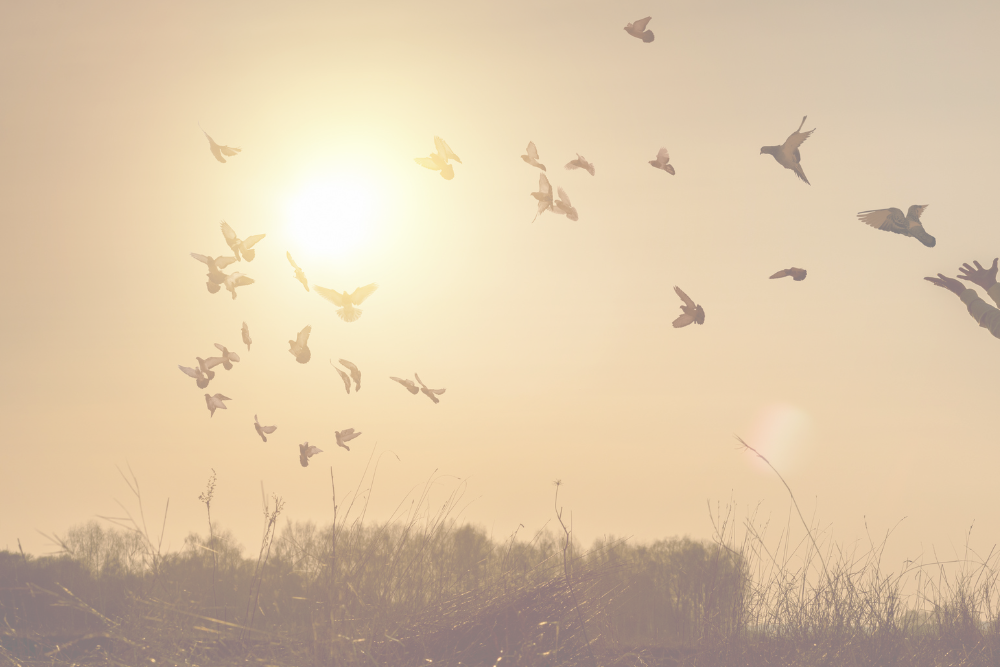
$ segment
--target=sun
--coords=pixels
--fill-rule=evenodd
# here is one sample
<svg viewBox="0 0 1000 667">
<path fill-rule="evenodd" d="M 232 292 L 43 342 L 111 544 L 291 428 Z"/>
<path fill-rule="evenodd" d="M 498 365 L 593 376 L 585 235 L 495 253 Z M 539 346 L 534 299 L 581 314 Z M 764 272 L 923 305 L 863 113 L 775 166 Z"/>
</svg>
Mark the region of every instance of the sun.
<svg viewBox="0 0 1000 667">
<path fill-rule="evenodd" d="M 301 254 L 327 258 L 346 258 L 364 250 L 375 238 L 376 226 L 382 212 L 377 191 L 369 179 L 354 173 L 329 173 L 306 182 L 288 201 L 286 212 L 287 230 L 292 240 L 298 247 Z"/>
</svg>

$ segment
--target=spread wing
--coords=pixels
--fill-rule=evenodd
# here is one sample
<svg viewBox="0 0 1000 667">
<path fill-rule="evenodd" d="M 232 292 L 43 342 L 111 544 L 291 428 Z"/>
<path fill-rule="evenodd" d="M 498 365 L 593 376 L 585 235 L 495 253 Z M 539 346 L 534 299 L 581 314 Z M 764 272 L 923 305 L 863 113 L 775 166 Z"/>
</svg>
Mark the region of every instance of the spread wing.
<svg viewBox="0 0 1000 667">
<path fill-rule="evenodd" d="M 405 387 L 410 393 L 414 394 L 418 393 L 419 390 L 413 382 L 408 379 L 402 379 L 394 376 L 390 376 L 390 379 L 395 381 L 399 383 Z"/>
<path fill-rule="evenodd" d="M 908 208 L 907 214 L 907 218 L 913 218 L 919 221 L 921 215 L 928 205 L 913 205 Z"/>
<path fill-rule="evenodd" d="M 559 196 L 560 201 L 564 204 L 566 208 L 571 208 L 572 205 L 568 196 L 562 187 L 560 186 L 557 191 Z"/>
<path fill-rule="evenodd" d="M 684 313 L 677 318 L 671 323 L 674 328 L 680 328 L 689 325 L 695 321 L 695 314 Z"/>
<path fill-rule="evenodd" d="M 332 289 L 313 284 L 313 289 L 324 298 L 335 304 L 336 306 L 341 307 L 345 305 L 343 302 L 342 294 Z"/>
<path fill-rule="evenodd" d="M 200 371 L 192 368 L 178 365 L 178 368 L 187 375 L 196 379 L 201 377 Z"/>
<path fill-rule="evenodd" d="M 227 351 L 225 346 L 221 345 L 222 344 L 215 343 L 214 346 L 218 349 L 225 355 Z"/>
<path fill-rule="evenodd" d="M 364 301 L 367 298 L 378 288 L 377 284 L 373 283 L 365 286 L 356 288 L 350 296 L 350 300 L 353 305 L 361 305 Z"/>
<path fill-rule="evenodd" d="M 651 16 L 636 21 L 630 25 L 635 31 L 640 32 L 645 31 L 647 24 L 651 20 Z"/>
<path fill-rule="evenodd" d="M 816 129 L 804 132 L 798 131 L 794 132 L 787 138 L 782 147 L 783 151 L 787 154 L 794 152 L 807 139 L 808 139 L 815 130 Z"/>
<path fill-rule="evenodd" d="M 422 388 L 427 389 L 427 386 L 422 382 L 417 373 L 415 373 L 415 377 L 418 384 L 419 383 Z"/>
<path fill-rule="evenodd" d="M 428 169 L 437 170 L 441 168 L 434 161 L 434 160 L 428 157 L 423 157 L 421 158 L 414 158 L 415 162 L 420 165 Z"/>
<path fill-rule="evenodd" d="M 220 270 L 236 262 L 236 258 L 232 256 L 227 257 L 225 256 L 220 256 L 215 259 L 215 266 Z"/>
<path fill-rule="evenodd" d="M 552 191 L 552 188 L 545 174 L 540 174 L 539 186 L 539 190 L 541 194 L 546 195 L 551 195 Z"/>
<path fill-rule="evenodd" d="M 539 155 L 535 145 L 532 140 L 527 146 L 527 154 L 532 160 L 539 161 Z"/>
<path fill-rule="evenodd" d="M 669 155 L 667 149 L 664 147 L 658 151 L 656 158 L 657 161 L 663 163 L 669 162 Z"/>
<path fill-rule="evenodd" d="M 224 362 L 221 357 L 210 357 L 206 359 L 197 358 L 199 362 L 200 366 L 203 370 L 208 370 Z"/>
<path fill-rule="evenodd" d="M 857 217 L 867 224 L 877 229 L 903 234 L 907 234 L 908 225 L 901 209 L 893 208 L 859 212 Z"/>
<path fill-rule="evenodd" d="M 777 272 L 770 276 L 770 279 L 776 279 L 786 277 L 792 274 L 790 272 L 788 269 L 786 269 Z"/>
<path fill-rule="evenodd" d="M 264 238 L 265 238 L 266 234 L 257 234 L 249 237 L 243 241 L 243 246 L 248 249 Z"/>
<path fill-rule="evenodd" d="M 311 325 L 307 325 L 298 333 L 296 341 L 296 345 L 300 348 L 306 347 L 311 331 Z"/>
<path fill-rule="evenodd" d="M 238 237 L 237 237 L 235 232 L 227 222 L 222 221 L 220 226 L 223 234 L 227 243 L 231 246 L 238 241 Z"/>
<path fill-rule="evenodd" d="M 255 280 L 243 274 L 234 274 L 232 282 L 235 286 L 241 286 L 253 284 Z"/>
<path fill-rule="evenodd" d="M 336 435 L 345 441 L 349 441 L 361 435 L 361 432 L 354 433 L 356 432 L 352 427 L 343 431 L 337 432 Z"/>
<path fill-rule="evenodd" d="M 222 154 L 228 156 L 233 156 L 242 151 L 239 147 L 219 146 L 219 149 Z"/>
<path fill-rule="evenodd" d="M 300 268 L 296 263 L 290 254 L 290 252 L 286 251 L 286 256 L 289 262 L 294 269 L 299 270 L 300 270 Z"/>
<path fill-rule="evenodd" d="M 437 151 L 441 156 L 447 160 L 453 160 L 460 163 L 463 161 L 453 152 L 445 141 L 436 135 L 434 139 Z"/>
<path fill-rule="evenodd" d="M 231 400 L 233 400 L 223 395 L 219 393 L 218 393 L 213 396 L 213 397 L 216 401 Z M 220 403 L 220 407 L 226 408 L 225 407 L 227 406 L 225 406 Z"/>
<path fill-rule="evenodd" d="M 682 300 L 688 308 L 695 308 L 695 304 L 686 293 L 682 291 L 678 286 L 673 286 L 676 293 Z"/>
<path fill-rule="evenodd" d="M 331 364 L 341 377 L 344 384 L 346 391 L 349 395 L 351 387 L 351 378 L 342 370 L 334 365 L 333 364 L 332 360 L 329 360 Z"/>
<path fill-rule="evenodd" d="M 210 257 L 198 254 L 192 252 L 190 255 L 197 260 L 210 266 Z"/>
</svg>

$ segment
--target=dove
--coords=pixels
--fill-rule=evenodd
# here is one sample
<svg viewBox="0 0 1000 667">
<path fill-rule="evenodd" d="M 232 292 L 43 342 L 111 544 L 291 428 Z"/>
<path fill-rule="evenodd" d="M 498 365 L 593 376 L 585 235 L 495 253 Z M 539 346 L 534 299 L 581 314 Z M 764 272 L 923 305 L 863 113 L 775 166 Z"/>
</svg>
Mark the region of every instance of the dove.
<svg viewBox="0 0 1000 667">
<path fill-rule="evenodd" d="M 229 352 L 227 348 L 221 344 L 215 343 L 214 346 L 222 352 L 221 362 L 226 371 L 233 369 L 233 362 L 239 362 L 240 359 L 237 353 Z"/>
<path fill-rule="evenodd" d="M 202 128 L 204 133 L 210 144 L 210 150 L 217 160 L 222 163 L 227 163 L 223 155 L 228 156 L 234 156 L 242 150 L 237 147 L 222 146 L 218 144 Z"/>
<path fill-rule="evenodd" d="M 807 270 L 799 268 L 793 267 L 792 268 L 781 270 L 770 276 L 770 279 L 775 279 L 792 276 L 794 281 L 801 281 L 805 279 L 807 274 Z"/>
<path fill-rule="evenodd" d="M 389 379 L 396 381 L 401 384 L 412 394 L 417 394 L 420 390 L 414 382 L 408 379 L 402 379 L 391 375 Z"/>
<path fill-rule="evenodd" d="M 255 281 L 244 274 L 238 272 L 234 272 L 226 277 L 224 283 L 226 289 L 230 291 L 234 300 L 237 298 L 236 287 L 253 284 Z"/>
<path fill-rule="evenodd" d="M 360 305 L 378 288 L 377 284 L 373 283 L 356 289 L 349 296 L 346 290 L 340 293 L 332 289 L 314 285 L 315 291 L 324 298 L 339 307 L 337 313 L 341 319 L 347 322 L 354 322 L 360 317 L 363 311 L 354 307 Z"/>
<path fill-rule="evenodd" d="M 337 445 L 350 451 L 350 447 L 345 443 L 363 434 L 360 432 L 355 433 L 354 429 L 350 428 L 343 431 L 336 431 L 335 433 Z"/>
<path fill-rule="evenodd" d="M 781 146 L 765 146 L 761 148 L 760 154 L 771 154 L 780 165 L 795 172 L 801 180 L 810 184 L 800 164 L 801 158 L 799 147 L 816 129 L 805 132 L 800 132 L 807 116 L 804 116 L 798 130 L 790 135 Z"/>
<path fill-rule="evenodd" d="M 255 430 L 265 443 L 267 442 L 267 438 L 265 434 L 269 434 L 275 431 L 277 427 L 275 426 L 262 426 L 259 422 L 256 413 L 254 422 Z"/>
<path fill-rule="evenodd" d="M 655 160 L 650 160 L 649 164 L 656 168 L 661 169 L 672 175 L 676 174 L 673 166 L 669 164 L 669 155 L 666 148 L 662 147 L 658 152 Z"/>
<path fill-rule="evenodd" d="M 523 160 L 530 165 L 537 167 L 543 171 L 546 171 L 546 167 L 538 161 L 539 157 L 537 150 L 533 141 L 529 141 L 526 151 L 526 154 L 521 156 L 522 160 Z"/>
<path fill-rule="evenodd" d="M 214 291 L 218 291 L 218 286 L 225 282 L 226 274 L 220 270 L 237 261 L 235 257 L 221 256 L 215 258 L 191 252 L 191 257 L 207 265 L 209 271 L 208 276 L 211 282 L 217 286 Z"/>
<path fill-rule="evenodd" d="M 577 159 L 570 161 L 565 165 L 565 169 L 569 170 L 580 169 L 584 169 L 589 172 L 592 177 L 595 173 L 595 168 L 593 164 L 587 161 L 584 157 L 577 153 Z"/>
<path fill-rule="evenodd" d="M 309 458 L 324 451 L 315 446 L 309 446 L 308 441 L 302 444 L 299 444 L 300 456 L 300 463 L 303 467 L 307 467 L 309 463 Z"/>
<path fill-rule="evenodd" d="M 552 210 L 553 202 L 552 188 L 545 174 L 540 174 L 539 185 L 539 191 L 530 193 L 539 203 L 536 215 L 531 222 L 546 210 Z"/>
<path fill-rule="evenodd" d="M 646 29 L 647 24 L 651 19 L 651 17 L 647 17 L 628 24 L 624 29 L 629 34 L 640 39 L 646 43 L 651 43 L 654 39 L 654 35 L 652 31 Z"/>
<path fill-rule="evenodd" d="M 286 251 L 286 256 L 289 262 L 295 271 L 295 278 L 301 283 L 302 283 L 306 291 L 309 291 L 309 287 L 308 282 L 303 270 L 298 266 L 288 251 Z"/>
<path fill-rule="evenodd" d="M 858 218 L 874 228 L 913 237 L 920 241 L 925 246 L 933 248 L 936 244 L 936 239 L 925 231 L 919 218 L 928 205 L 911 205 L 905 216 L 899 208 L 892 208 L 859 212 Z"/>
<path fill-rule="evenodd" d="M 351 389 L 351 379 L 349 375 L 345 372 L 333 364 L 333 363 L 331 358 L 330 363 L 338 373 L 344 383 L 345 387 L 345 391 L 349 394 Z"/>
<path fill-rule="evenodd" d="M 211 378 L 200 368 L 192 368 L 179 365 L 177 367 L 189 376 L 196 379 L 197 388 L 203 389 L 207 387 Z M 214 378 L 214 372 L 209 371 Z"/>
<path fill-rule="evenodd" d="M 243 341 L 247 346 L 249 352 L 252 341 L 250 337 L 249 329 L 247 323 L 244 320 L 241 332 Z"/>
<path fill-rule="evenodd" d="M 445 393 L 446 389 L 430 389 L 420 379 L 418 374 L 415 373 L 416 380 L 421 386 L 420 391 L 430 398 L 435 404 L 439 403 L 437 396 Z"/>
<path fill-rule="evenodd" d="M 561 186 L 557 190 L 559 197 L 553 204 L 552 209 L 554 213 L 566 215 L 569 220 L 576 221 L 579 219 L 578 214 L 575 208 L 573 208 L 567 195 Z"/>
<path fill-rule="evenodd" d="M 437 152 L 432 154 L 427 158 L 414 158 L 415 162 L 423 167 L 434 170 L 439 170 L 441 177 L 447 180 L 451 180 L 454 176 L 454 170 L 452 165 L 448 164 L 449 159 L 461 163 L 461 159 L 453 152 L 443 139 L 435 135 L 434 139 Z"/>
<path fill-rule="evenodd" d="M 360 389 L 361 374 L 356 365 L 351 362 L 344 359 L 339 359 L 339 361 L 344 367 L 348 369 L 349 373 L 355 384 L 355 391 L 359 391 Z"/>
<path fill-rule="evenodd" d="M 686 326 L 694 322 L 700 325 L 704 323 L 705 319 L 705 313 L 703 309 L 700 305 L 696 305 L 679 287 L 674 286 L 674 290 L 684 303 L 681 307 L 683 315 L 681 315 L 672 322 L 673 328 L 678 328 Z"/>
<path fill-rule="evenodd" d="M 199 357 L 195 357 L 199 364 L 199 370 L 210 380 L 215 377 L 215 372 L 210 370 L 212 368 L 222 363 L 222 359 L 219 357 L 211 357 L 206 360 Z"/>
<path fill-rule="evenodd" d="M 222 402 L 231 399 L 219 393 L 217 393 L 213 396 L 206 393 L 204 395 L 208 409 L 210 410 L 211 414 L 210 416 L 214 417 L 214 413 L 217 408 L 222 409 L 227 409 L 227 406 Z"/>
<path fill-rule="evenodd" d="M 253 260 L 255 256 L 255 252 L 252 248 L 256 243 L 265 238 L 266 234 L 260 234 L 248 237 L 244 240 L 239 239 L 230 225 L 223 220 L 220 226 L 225 239 L 227 243 L 233 252 L 237 261 L 241 261 L 245 258 L 248 262 Z"/>
<path fill-rule="evenodd" d="M 289 340 L 290 349 L 290 353 L 295 357 L 298 362 L 303 364 L 308 362 L 311 357 L 311 352 L 308 346 L 308 339 L 311 332 L 311 325 L 306 325 L 298 334 L 296 340 Z"/>
</svg>

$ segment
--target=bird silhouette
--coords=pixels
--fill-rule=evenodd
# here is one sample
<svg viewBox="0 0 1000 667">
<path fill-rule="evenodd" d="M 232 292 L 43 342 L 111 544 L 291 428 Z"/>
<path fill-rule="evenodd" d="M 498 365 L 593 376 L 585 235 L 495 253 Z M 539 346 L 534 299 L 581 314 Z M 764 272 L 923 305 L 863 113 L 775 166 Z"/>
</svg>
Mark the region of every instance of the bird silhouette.
<svg viewBox="0 0 1000 667">
<path fill-rule="evenodd" d="M 256 413 L 254 422 L 255 430 L 265 443 L 267 442 L 267 438 L 265 434 L 269 434 L 275 431 L 277 427 L 275 426 L 262 426 L 259 422 Z"/>
<path fill-rule="evenodd" d="M 329 301 L 338 306 L 337 314 L 346 322 L 354 322 L 361 316 L 363 311 L 354 307 L 362 304 L 379 286 L 373 283 L 356 289 L 349 295 L 347 291 L 339 292 L 332 289 L 314 285 L 315 291 Z"/>
<path fill-rule="evenodd" d="M 224 283 L 226 276 L 222 269 L 237 261 L 235 257 L 225 256 L 220 256 L 215 258 L 191 252 L 190 255 L 197 260 L 207 265 L 208 269 L 209 284 L 209 291 L 213 293 L 219 291 L 219 286 Z M 214 290 L 211 286 L 214 285 Z"/>
<path fill-rule="evenodd" d="M 306 291 L 309 291 L 309 287 L 308 282 L 303 270 L 298 266 L 288 251 L 286 251 L 286 256 L 289 262 L 295 271 L 295 277 L 304 287 Z"/>
<path fill-rule="evenodd" d="M 307 467 L 309 464 L 309 458 L 324 451 L 315 446 L 309 446 L 308 441 L 302 444 L 299 444 L 300 456 L 300 463 L 303 467 Z"/>
<path fill-rule="evenodd" d="M 351 388 L 351 377 L 344 371 L 334 365 L 331 358 L 330 363 L 334 368 L 340 376 L 345 386 L 345 390 L 349 395 Z"/>
<path fill-rule="evenodd" d="M 565 165 L 565 169 L 569 170 L 580 169 L 584 169 L 589 172 L 592 177 L 595 173 L 595 168 L 593 164 L 587 161 L 584 157 L 577 153 L 577 159 L 570 161 Z"/>
<path fill-rule="evenodd" d="M 256 251 L 252 248 L 256 243 L 265 238 L 266 234 L 260 234 L 251 236 L 245 239 L 238 238 L 232 227 L 227 222 L 222 221 L 220 227 L 227 243 L 233 252 L 237 261 L 241 261 L 245 258 L 248 262 L 254 259 Z"/>
<path fill-rule="evenodd" d="M 704 323 L 705 319 L 705 314 L 704 310 L 700 305 L 696 305 L 679 287 L 674 286 L 674 290 L 683 302 L 682 308 L 682 314 L 671 323 L 674 328 L 678 328 L 686 326 L 694 322 L 700 325 Z"/>
<path fill-rule="evenodd" d="M 816 129 L 805 132 L 800 132 L 807 116 L 804 116 L 799 129 L 791 134 L 781 146 L 765 146 L 761 148 L 760 154 L 771 154 L 780 165 L 795 172 L 801 180 L 810 184 L 801 166 L 801 158 L 799 147 Z"/>
<path fill-rule="evenodd" d="M 669 162 L 670 158 L 666 148 L 662 147 L 657 154 L 656 159 L 649 161 L 649 164 L 656 168 L 661 169 L 672 175 L 675 175 L 675 169 Z"/>
<path fill-rule="evenodd" d="M 792 268 L 781 270 L 770 276 L 770 279 L 776 279 L 791 276 L 796 281 L 801 281 L 805 279 L 807 274 L 807 270 L 799 268 L 793 267 Z"/>
<path fill-rule="evenodd" d="M 418 374 L 415 373 L 416 382 L 420 384 L 420 391 L 431 399 L 436 404 L 440 402 L 437 396 L 445 393 L 446 389 L 430 389 L 420 379 Z"/>
<path fill-rule="evenodd" d="M 240 359 L 237 353 L 231 352 L 223 345 L 215 343 L 214 346 L 222 352 L 221 362 L 226 371 L 233 369 L 233 362 L 239 362 Z"/>
<path fill-rule="evenodd" d="M 521 156 L 522 160 L 523 160 L 530 165 L 540 168 L 542 171 L 546 171 L 546 167 L 538 161 L 539 157 L 536 147 L 533 141 L 529 141 L 526 151 L 526 154 Z"/>
<path fill-rule="evenodd" d="M 360 371 L 356 365 L 349 361 L 344 359 L 339 359 L 339 361 L 349 372 L 351 377 L 355 383 L 355 392 L 360 390 L 361 375 Z"/>
<path fill-rule="evenodd" d="M 295 357 L 298 362 L 303 364 L 308 362 L 311 357 L 311 352 L 308 346 L 308 339 L 311 332 L 311 325 L 306 325 L 298 334 L 296 340 L 289 340 L 290 349 L 290 353 Z"/>
<path fill-rule="evenodd" d="M 255 283 L 254 279 L 250 278 L 244 274 L 237 272 L 235 272 L 225 277 L 224 284 L 226 289 L 230 291 L 234 300 L 237 298 L 236 287 L 249 285 Z"/>
<path fill-rule="evenodd" d="M 399 383 L 405 387 L 411 394 L 417 394 L 421 389 L 412 381 L 408 379 L 404 379 L 392 376 L 389 378 Z"/>
<path fill-rule="evenodd" d="M 242 324 L 242 328 L 241 332 L 243 341 L 247 346 L 249 352 L 252 341 L 250 337 L 249 329 L 247 323 L 244 321 Z"/>
<path fill-rule="evenodd" d="M 215 142 L 210 135 L 208 135 L 202 127 L 203 131 L 210 144 L 210 150 L 217 160 L 222 163 L 226 163 L 226 159 L 222 156 L 234 156 L 242 150 L 237 147 L 222 146 Z"/>
<path fill-rule="evenodd" d="M 356 433 L 353 427 L 345 430 L 335 432 L 336 441 L 337 445 L 350 451 L 350 447 L 345 443 L 361 435 L 361 431 Z"/>
<path fill-rule="evenodd" d="M 222 363 L 221 357 L 211 357 L 206 359 L 195 357 L 199 364 L 199 370 L 210 380 L 215 377 L 215 372 L 210 369 Z"/>
<path fill-rule="evenodd" d="M 530 193 L 539 202 L 535 218 L 533 218 L 532 222 L 542 213 L 546 210 L 551 210 L 553 205 L 553 197 L 552 188 L 544 172 L 539 179 L 539 191 Z"/>
<path fill-rule="evenodd" d="M 187 375 L 196 379 L 197 388 L 203 389 L 207 387 L 211 378 L 200 368 L 194 368 L 178 365 L 178 368 Z M 211 372 L 211 376 L 214 377 L 214 372 Z"/>
<path fill-rule="evenodd" d="M 563 188 L 559 187 L 557 190 L 559 197 L 553 204 L 552 209 L 554 213 L 566 215 L 568 219 L 575 221 L 579 220 L 577 210 L 572 206 L 568 197 Z"/>
<path fill-rule="evenodd" d="M 913 237 L 920 241 L 925 246 L 934 248 L 937 239 L 926 232 L 920 220 L 921 215 L 928 205 L 911 205 L 905 216 L 899 208 L 892 208 L 859 212 L 857 217 L 867 224 L 877 229 Z"/>
<path fill-rule="evenodd" d="M 647 43 L 654 41 L 654 35 L 652 31 L 645 29 L 652 17 L 647 17 L 628 24 L 624 29 L 629 34 Z"/>
<path fill-rule="evenodd" d="M 227 409 L 227 406 L 222 402 L 231 399 L 217 392 L 214 396 L 207 394 L 204 394 L 207 406 L 211 413 L 210 417 L 214 417 L 214 413 L 216 409 Z"/>
<path fill-rule="evenodd" d="M 427 158 L 414 158 L 415 162 L 424 167 L 433 170 L 438 170 L 443 179 L 450 180 L 454 177 L 454 167 L 447 162 L 451 160 L 461 163 L 461 159 L 453 152 L 444 140 L 435 135 L 434 140 L 437 152 L 433 153 Z"/>
</svg>

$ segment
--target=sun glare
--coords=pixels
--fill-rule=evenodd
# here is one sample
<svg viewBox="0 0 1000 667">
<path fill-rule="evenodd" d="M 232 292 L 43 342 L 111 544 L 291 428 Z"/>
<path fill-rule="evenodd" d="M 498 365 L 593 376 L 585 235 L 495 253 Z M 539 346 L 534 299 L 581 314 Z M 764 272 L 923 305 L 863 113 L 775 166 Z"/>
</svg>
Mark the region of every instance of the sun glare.
<svg viewBox="0 0 1000 667">
<path fill-rule="evenodd" d="M 381 212 L 376 189 L 365 179 L 353 174 L 330 174 L 306 183 L 290 200 L 287 207 L 287 224 L 290 237 L 299 247 L 299 252 L 305 255 L 339 258 L 350 256 L 364 249 L 376 237 L 375 228 Z"/>
</svg>

